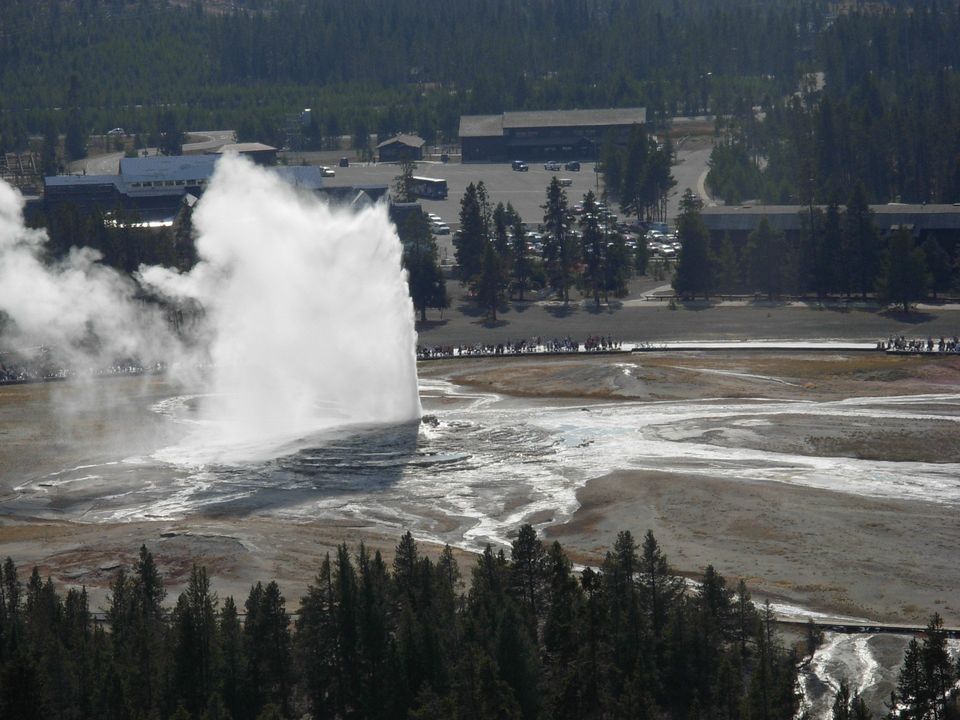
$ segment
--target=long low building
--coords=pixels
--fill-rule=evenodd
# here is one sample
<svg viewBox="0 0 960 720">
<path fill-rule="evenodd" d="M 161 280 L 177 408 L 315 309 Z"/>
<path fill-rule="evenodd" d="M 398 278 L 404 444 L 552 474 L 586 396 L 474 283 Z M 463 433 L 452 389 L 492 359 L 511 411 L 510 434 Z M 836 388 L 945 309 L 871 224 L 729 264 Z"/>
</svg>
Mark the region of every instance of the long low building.
<svg viewBox="0 0 960 720">
<path fill-rule="evenodd" d="M 808 232 L 810 206 L 784 205 L 743 205 L 739 206 L 709 206 L 702 209 L 701 216 L 714 241 L 719 242 L 726 234 L 735 243 L 745 243 L 747 238 L 759 225 L 761 219 L 766 218 L 771 228 L 791 239 L 803 239 Z M 871 205 L 875 223 L 881 234 L 886 235 L 896 228 L 907 228 L 920 243 L 930 237 L 936 238 L 944 248 L 952 252 L 960 245 L 960 204 L 913 204 L 891 203 L 880 205 Z M 815 206 L 822 212 L 826 210 L 826 206 Z"/>
<path fill-rule="evenodd" d="M 512 160 L 596 160 L 601 146 L 612 133 L 614 142 L 625 143 L 633 126 L 646 123 L 646 108 L 613 108 L 609 109 L 509 112 L 496 115 L 461 116 L 459 132 L 463 162 L 494 162 Z"/>
<path fill-rule="evenodd" d="M 198 155 L 194 156 L 163 156 L 120 159 L 118 175 L 90 176 L 65 175 L 44 177 L 44 211 L 50 216 L 62 205 L 71 205 L 85 212 L 111 212 L 118 209 L 137 215 L 144 221 L 169 220 L 177 214 L 186 195 L 200 197 L 214 172 L 218 155 Z M 366 201 L 377 201 L 387 194 L 388 186 L 327 186 L 319 166 L 281 166 L 268 168 L 292 186 L 329 197 L 336 201 L 357 202 L 360 196 Z"/>
</svg>

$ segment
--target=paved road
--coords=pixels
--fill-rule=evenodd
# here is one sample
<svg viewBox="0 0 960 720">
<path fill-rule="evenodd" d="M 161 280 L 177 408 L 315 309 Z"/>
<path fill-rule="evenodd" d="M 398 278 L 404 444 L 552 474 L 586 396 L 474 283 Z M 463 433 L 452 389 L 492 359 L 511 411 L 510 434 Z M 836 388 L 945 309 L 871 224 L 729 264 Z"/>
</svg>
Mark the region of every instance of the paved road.
<svg viewBox="0 0 960 720">
<path fill-rule="evenodd" d="M 420 342 L 428 345 L 502 342 L 535 336 L 554 337 L 570 336 L 581 340 L 590 335 L 610 335 L 626 342 L 662 343 L 666 341 L 737 342 L 748 340 L 796 341 L 830 339 L 842 342 L 873 342 L 893 336 L 905 335 L 910 338 L 952 336 L 960 330 L 960 309 L 956 306 L 922 307 L 909 315 L 885 312 L 875 306 L 839 303 L 819 307 L 814 300 L 808 303 L 750 302 L 679 303 L 674 310 L 665 300 L 642 300 L 659 282 L 645 277 L 632 280 L 630 298 L 598 308 L 575 292 L 571 292 L 571 303 L 566 307 L 556 302 L 511 302 L 501 309 L 496 323 L 487 322 L 484 313 L 476 308 L 456 281 L 449 281 L 447 287 L 452 299 L 451 307 L 442 313 L 435 310 L 428 311 L 426 324 L 417 324 Z"/>
</svg>

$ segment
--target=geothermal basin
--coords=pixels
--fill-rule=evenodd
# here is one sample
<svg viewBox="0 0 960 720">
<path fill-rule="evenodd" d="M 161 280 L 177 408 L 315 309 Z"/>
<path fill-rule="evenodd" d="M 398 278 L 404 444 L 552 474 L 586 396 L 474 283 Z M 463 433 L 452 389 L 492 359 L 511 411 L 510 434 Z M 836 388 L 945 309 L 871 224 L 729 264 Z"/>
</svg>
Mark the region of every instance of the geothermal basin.
<svg viewBox="0 0 960 720">
<path fill-rule="evenodd" d="M 340 541 L 390 544 L 407 528 L 423 543 L 448 543 L 465 551 L 508 542 L 521 523 L 532 522 L 547 539 L 558 538 L 579 563 L 597 563 L 622 528 L 639 535 L 651 527 L 677 570 L 695 576 L 710 562 L 732 580 L 743 576 L 759 601 L 765 598 L 815 617 L 922 624 L 935 609 L 949 625 L 959 625 L 957 548 L 960 544 L 960 391 L 960 358 L 910 358 L 871 353 L 725 352 L 421 362 L 419 386 L 425 421 L 354 425 L 296 436 L 257 459 L 262 448 L 246 446 L 242 460 L 225 460 L 192 444 L 206 394 L 161 377 L 107 379 L 89 385 L 58 383 L 0 388 L 3 543 L 68 583 L 105 584 L 117 554 L 132 553 L 140 541 L 152 542 L 160 558 L 188 552 L 212 565 L 217 581 L 242 587 L 265 575 L 286 577 L 291 596 L 311 578 L 319 553 Z M 815 716 L 829 710 L 833 687 L 846 676 L 877 709 L 891 687 L 906 638 L 899 636 L 830 636 L 805 677 Z"/>
</svg>

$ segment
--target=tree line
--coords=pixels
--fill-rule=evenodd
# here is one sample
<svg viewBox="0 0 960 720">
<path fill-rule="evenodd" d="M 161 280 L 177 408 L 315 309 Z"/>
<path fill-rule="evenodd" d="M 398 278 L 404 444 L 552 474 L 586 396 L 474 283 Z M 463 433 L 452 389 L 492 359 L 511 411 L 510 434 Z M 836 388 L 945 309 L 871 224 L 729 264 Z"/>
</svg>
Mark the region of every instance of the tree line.
<svg viewBox="0 0 960 720">
<path fill-rule="evenodd" d="M 529 290 L 548 289 L 560 300 L 567 304 L 572 289 L 578 289 L 598 305 L 611 297 L 623 297 L 627 291 L 627 282 L 634 272 L 645 273 L 647 261 L 647 247 L 642 238 L 631 248 L 625 236 L 616 226 L 612 212 L 592 191 L 588 191 L 579 205 L 571 208 L 566 192 L 555 176 L 547 186 L 540 233 L 528 232 L 520 215 L 509 203 L 492 207 L 483 181 L 469 184 L 461 200 L 459 231 L 454 239 L 455 253 L 461 281 L 471 289 L 478 305 L 495 322 L 498 309 L 510 296 L 522 301 Z"/>
<path fill-rule="evenodd" d="M 918 246 L 908 228 L 895 229 L 885 240 L 878 230 L 862 184 L 857 184 L 844 208 L 832 202 L 824 210 L 818 207 L 798 208 L 802 223 L 801 231 L 790 239 L 772 228 L 767 218 L 763 217 L 744 245 L 738 249 L 728 235 L 714 244 L 700 214 L 700 201 L 688 189 L 683 198 L 677 224 L 677 235 L 682 245 L 672 286 L 679 295 L 689 297 L 728 293 L 760 293 L 771 299 L 784 295 L 814 295 L 821 299 L 831 296 L 874 298 L 908 309 L 911 303 L 955 289 L 958 278 L 958 267 L 935 237 L 930 237 Z"/>
<path fill-rule="evenodd" d="M 757 198 L 769 203 L 843 202 L 852 185 L 862 181 L 869 202 L 950 203 L 960 200 L 960 74 L 960 49 L 955 41 L 960 28 L 960 12 L 954 2 L 923 2 L 871 3 L 841 11 L 817 37 L 816 61 L 809 69 L 822 71 L 822 84 L 812 73 L 791 94 L 743 96 L 720 128 L 720 141 L 712 156 L 708 184 L 714 194 L 730 203 Z"/>
<path fill-rule="evenodd" d="M 70 3 L 6 0 L 0 7 L 0 150 L 24 150 L 31 136 L 67 134 L 70 157 L 82 153 L 85 136 L 119 126 L 143 137 L 158 130 L 163 112 L 175 112 L 179 127 L 232 127 L 243 140 L 254 139 L 280 146 L 290 138 L 290 114 L 313 107 L 312 121 L 296 137 L 310 147 L 349 134 L 365 145 L 368 133 L 416 132 L 430 141 L 456 138 L 460 115 L 508 110 L 646 106 L 657 121 L 679 114 L 727 113 L 737 97 L 788 93 L 816 50 L 817 38 L 826 29 L 827 5 L 819 0 L 700 0 L 678 3 L 671 0 L 523 1 L 469 0 L 392 2 L 379 0 L 345 3 L 329 0 L 237 0 L 228 4 L 158 0 L 79 0 Z"/>
<path fill-rule="evenodd" d="M 72 718 L 211 720 L 274 720 L 278 718 L 401 718 L 495 720 L 546 718 L 787 718 L 797 711 L 796 658 L 775 632 L 769 605 L 757 610 L 742 580 L 735 589 L 710 566 L 694 591 L 676 574 L 650 531 L 639 545 L 629 532 L 621 532 L 600 567 L 576 574 L 560 543 L 547 544 L 526 524 L 507 550 L 488 547 L 475 559 L 466 588 L 454 553 L 448 546 L 434 559 L 422 553 L 409 532 L 399 540 L 391 563 L 362 544 L 352 553 L 345 544 L 327 556 L 293 614 L 276 582 L 254 584 L 242 606 L 230 596 L 220 601 L 203 567 L 194 566 L 172 609 L 165 606 L 165 582 L 151 553 L 143 546 L 132 569 L 120 569 L 111 584 L 105 623 L 95 621 L 85 589 L 70 588 L 64 596 L 35 569 L 24 584 L 9 557 L 0 570 L 0 715 L 21 720 Z"/>
</svg>

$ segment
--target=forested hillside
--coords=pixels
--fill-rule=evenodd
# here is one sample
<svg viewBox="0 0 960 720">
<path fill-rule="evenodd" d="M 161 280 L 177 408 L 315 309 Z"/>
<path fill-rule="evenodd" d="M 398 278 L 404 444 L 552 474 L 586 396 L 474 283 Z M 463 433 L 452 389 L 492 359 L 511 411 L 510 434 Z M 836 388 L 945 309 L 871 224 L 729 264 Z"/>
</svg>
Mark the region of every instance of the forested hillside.
<svg viewBox="0 0 960 720">
<path fill-rule="evenodd" d="M 314 107 L 318 120 L 312 137 L 379 131 L 415 130 L 432 141 L 438 131 L 454 137 L 460 114 L 510 110 L 645 105 L 656 115 L 729 111 L 740 97 L 778 96 L 793 88 L 827 20 L 826 4 L 804 0 L 761 2 L 754 0 L 415 0 L 399 3 L 388 0 L 268 0 L 232 4 L 230 11 L 207 12 L 200 3 L 175 6 L 159 0 L 4 1 L 0 6 L 0 145 L 9 150 L 24 145 L 29 134 L 41 134 L 52 124 L 62 133 L 73 123 L 84 131 L 101 133 L 116 125 L 141 134 L 155 128 L 163 110 L 174 110 L 182 127 L 235 127 L 266 141 L 281 142 L 285 115 L 305 107 Z"/>
<path fill-rule="evenodd" d="M 960 43 L 960 8 L 957 3 L 936 1 L 920 3 L 870 4 L 861 10 L 838 16 L 817 39 L 812 68 L 823 72 L 823 89 L 812 86 L 795 94 L 737 108 L 726 128 L 724 142 L 713 155 L 709 184 L 713 192 L 729 202 L 758 198 L 771 203 L 805 203 L 812 195 L 815 203 L 845 203 L 854 184 L 862 181 L 869 202 L 960 202 Z"/>
</svg>

